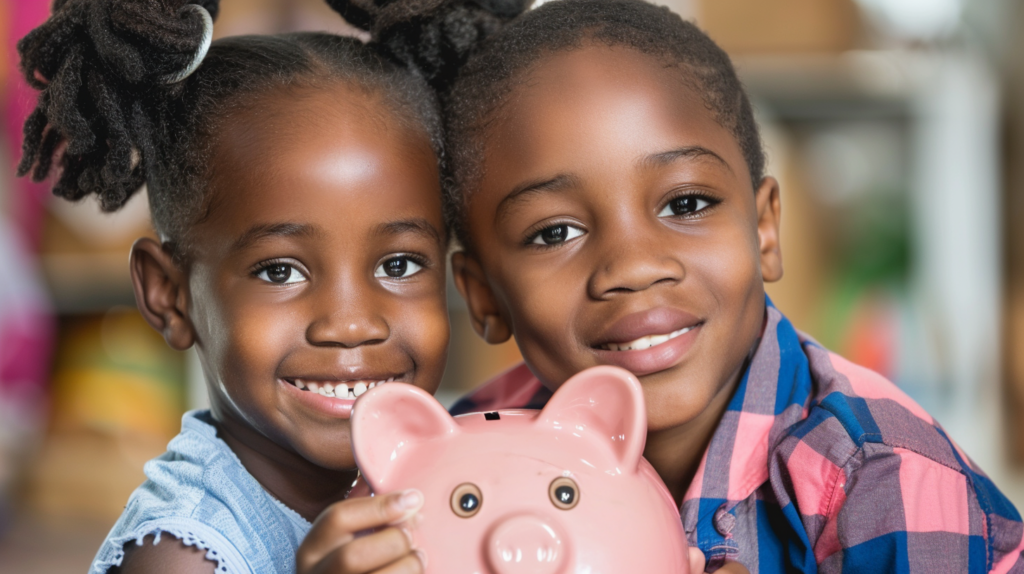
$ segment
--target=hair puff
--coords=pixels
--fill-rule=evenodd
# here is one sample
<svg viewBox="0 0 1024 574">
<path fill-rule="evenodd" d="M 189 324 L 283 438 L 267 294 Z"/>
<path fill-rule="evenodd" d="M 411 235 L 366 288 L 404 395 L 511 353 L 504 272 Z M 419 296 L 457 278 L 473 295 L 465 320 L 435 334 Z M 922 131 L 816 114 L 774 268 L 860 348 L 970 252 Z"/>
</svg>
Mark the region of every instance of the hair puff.
<svg viewBox="0 0 1024 574">
<path fill-rule="evenodd" d="M 30 174 L 37 181 L 47 178 L 56 160 L 61 171 L 53 193 L 74 200 L 96 193 L 104 210 L 113 211 L 122 206 L 145 182 L 145 149 L 151 148 L 138 124 L 144 113 L 143 107 L 159 100 L 151 97 L 154 90 L 176 90 L 176 86 L 162 85 L 160 78 L 175 74 L 190 64 L 203 39 L 203 19 L 182 7 L 191 2 L 201 5 L 215 18 L 219 0 L 61 0 L 55 2 L 51 18 L 20 40 L 17 46 L 21 59 L 21 69 L 28 83 L 41 91 L 37 105 L 24 126 L 23 155 L 18 167 L 18 175 Z"/>
<path fill-rule="evenodd" d="M 525 11 L 534 0 L 327 0 L 328 4 L 352 24 L 370 32 L 372 44 L 389 56 L 417 71 L 442 95 L 447 92 L 459 69 L 481 42 L 507 22 Z"/>
</svg>

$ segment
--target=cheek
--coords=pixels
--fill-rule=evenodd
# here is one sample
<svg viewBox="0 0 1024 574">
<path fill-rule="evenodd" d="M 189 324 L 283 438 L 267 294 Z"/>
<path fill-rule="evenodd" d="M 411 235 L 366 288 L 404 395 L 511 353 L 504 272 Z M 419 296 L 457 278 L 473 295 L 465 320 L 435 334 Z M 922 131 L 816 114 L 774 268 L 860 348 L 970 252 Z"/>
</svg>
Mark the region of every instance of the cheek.
<svg viewBox="0 0 1024 574">
<path fill-rule="evenodd" d="M 288 347 L 304 339 L 304 330 L 299 318 L 302 314 L 284 304 L 269 304 L 265 301 L 258 301 L 249 292 L 226 285 L 218 289 L 211 289 L 205 292 L 211 294 L 199 300 L 195 306 L 194 318 L 200 343 L 216 373 L 210 373 L 229 387 L 241 386 L 252 387 L 247 381 L 261 380 L 274 372 L 277 361 L 286 354 Z"/>
<path fill-rule="evenodd" d="M 577 343 L 579 313 L 585 305 L 586 298 L 585 287 L 587 272 L 569 265 L 555 266 L 558 271 L 551 273 L 546 266 L 542 271 L 530 272 L 528 265 L 520 265 L 514 276 L 500 276 L 505 291 L 498 293 L 509 316 L 516 341 L 524 357 L 545 381 L 563 381 L 576 372 L 591 365 Z"/>
<path fill-rule="evenodd" d="M 710 321 L 707 326 L 707 343 L 718 351 L 702 354 L 700 363 L 714 372 L 713 378 L 723 385 L 727 378 L 743 361 L 751 346 L 758 337 L 763 316 L 764 291 L 760 271 L 758 250 L 741 227 L 733 227 L 731 233 L 717 233 L 713 245 L 708 245 L 704 253 L 691 260 L 690 269 L 701 284 L 710 309 L 715 309 L 709 316 Z"/>
<path fill-rule="evenodd" d="M 511 318 L 515 332 L 529 335 L 524 339 L 563 339 L 567 320 L 575 306 L 571 294 L 574 290 L 571 282 L 574 278 L 571 273 L 551 273 L 548 267 L 541 267 L 526 265 L 513 265 L 509 272 L 503 273 L 500 278 L 502 290 L 498 294 Z M 560 337 L 552 337 L 552 333 L 561 333 Z"/>
<path fill-rule="evenodd" d="M 430 372 L 430 376 L 437 379 L 431 383 L 436 386 L 439 382 L 440 373 L 444 367 L 450 335 L 450 326 L 448 318 L 446 300 L 442 297 L 431 297 L 410 301 L 405 301 L 390 314 L 390 323 L 394 334 L 402 337 L 419 370 Z"/>
<path fill-rule="evenodd" d="M 739 225 L 734 225 L 713 234 L 710 241 L 700 249 L 695 250 L 690 265 L 693 272 L 707 282 L 709 290 L 713 293 L 722 309 L 729 311 L 740 311 L 744 305 L 744 301 L 754 294 L 760 297 L 763 290 L 756 237 Z"/>
</svg>

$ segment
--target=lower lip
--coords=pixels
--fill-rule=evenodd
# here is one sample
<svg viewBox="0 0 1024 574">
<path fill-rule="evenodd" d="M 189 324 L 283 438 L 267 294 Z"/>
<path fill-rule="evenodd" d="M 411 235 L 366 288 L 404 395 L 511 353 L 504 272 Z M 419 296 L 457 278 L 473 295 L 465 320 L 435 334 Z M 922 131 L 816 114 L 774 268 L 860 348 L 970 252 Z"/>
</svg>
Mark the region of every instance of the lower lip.
<svg viewBox="0 0 1024 574">
<path fill-rule="evenodd" d="M 631 372 L 638 377 L 662 371 L 676 365 L 692 346 L 703 325 L 697 325 L 687 332 L 656 346 L 641 350 L 613 351 L 595 348 L 594 352 L 602 364 L 612 365 L 621 367 Z"/>
<path fill-rule="evenodd" d="M 328 397 L 306 390 L 302 390 L 283 380 L 279 380 L 280 384 L 284 385 L 289 393 L 295 396 L 295 398 L 307 407 L 319 413 L 333 418 L 346 419 L 350 418 L 355 399 L 339 398 Z"/>
</svg>

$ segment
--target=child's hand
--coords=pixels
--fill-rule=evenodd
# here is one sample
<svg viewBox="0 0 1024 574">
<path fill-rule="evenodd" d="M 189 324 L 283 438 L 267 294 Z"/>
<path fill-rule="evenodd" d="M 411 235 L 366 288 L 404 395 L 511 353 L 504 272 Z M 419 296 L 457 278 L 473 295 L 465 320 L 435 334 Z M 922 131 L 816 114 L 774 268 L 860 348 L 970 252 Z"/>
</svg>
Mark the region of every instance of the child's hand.
<svg viewBox="0 0 1024 574">
<path fill-rule="evenodd" d="M 420 574 L 424 571 L 421 559 L 411 546 L 411 538 L 401 523 L 411 517 L 423 506 L 423 495 L 416 489 L 373 497 L 352 498 L 331 505 L 319 516 L 296 553 L 297 574 Z M 371 529 L 380 529 L 358 538 L 356 534 Z"/>
<path fill-rule="evenodd" d="M 706 560 L 703 553 L 698 548 L 690 547 L 689 550 L 690 574 L 700 574 L 705 572 Z M 742 564 L 735 562 L 728 562 L 718 569 L 715 573 L 726 574 L 749 574 L 749 572 Z"/>
</svg>

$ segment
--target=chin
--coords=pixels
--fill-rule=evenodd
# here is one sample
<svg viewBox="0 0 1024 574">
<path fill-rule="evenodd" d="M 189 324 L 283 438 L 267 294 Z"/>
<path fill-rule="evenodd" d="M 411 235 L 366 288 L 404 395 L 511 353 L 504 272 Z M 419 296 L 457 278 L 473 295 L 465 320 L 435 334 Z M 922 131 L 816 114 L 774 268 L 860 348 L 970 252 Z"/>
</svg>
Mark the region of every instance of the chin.
<svg viewBox="0 0 1024 574">
<path fill-rule="evenodd" d="M 704 402 L 697 403 L 693 402 L 687 402 L 683 405 L 679 405 L 677 401 L 657 401 L 661 404 L 670 405 L 675 405 L 664 409 L 657 413 L 653 413 L 648 410 L 648 431 L 661 431 L 685 425 L 698 418 L 708 407 L 708 403 Z"/>
<path fill-rule="evenodd" d="M 334 452 L 326 453 L 317 453 L 303 456 L 311 463 L 322 468 L 333 471 L 350 471 L 356 469 L 356 464 L 353 456 L 349 450 L 344 453 Z"/>
<path fill-rule="evenodd" d="M 354 469 L 356 465 L 351 447 L 351 437 L 347 431 L 343 433 L 317 434 L 311 433 L 315 440 L 307 440 L 300 443 L 292 442 L 292 450 L 301 457 L 313 465 L 332 471 L 345 471 Z"/>
</svg>

